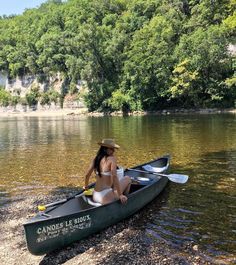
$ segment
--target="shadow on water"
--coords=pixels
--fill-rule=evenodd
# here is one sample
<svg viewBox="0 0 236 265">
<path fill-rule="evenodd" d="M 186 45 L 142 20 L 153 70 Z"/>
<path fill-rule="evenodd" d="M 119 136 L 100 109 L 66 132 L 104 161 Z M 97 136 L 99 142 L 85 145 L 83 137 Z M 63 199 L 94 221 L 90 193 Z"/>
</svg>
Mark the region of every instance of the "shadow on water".
<svg viewBox="0 0 236 265">
<path fill-rule="evenodd" d="M 173 167 L 172 171 L 185 173 L 190 175 L 189 182 L 185 185 L 170 184 L 169 198 L 166 204 L 148 222 L 146 228 L 146 232 L 152 240 L 161 240 L 175 247 L 183 248 L 189 244 L 195 244 L 205 251 L 211 256 L 229 256 L 236 255 L 235 245 L 236 241 L 235 219 L 236 217 L 235 205 L 236 193 L 236 180 L 235 176 L 236 172 L 236 150 L 229 151 L 213 152 L 203 155 L 196 163 L 189 165 L 189 168 Z"/>
</svg>

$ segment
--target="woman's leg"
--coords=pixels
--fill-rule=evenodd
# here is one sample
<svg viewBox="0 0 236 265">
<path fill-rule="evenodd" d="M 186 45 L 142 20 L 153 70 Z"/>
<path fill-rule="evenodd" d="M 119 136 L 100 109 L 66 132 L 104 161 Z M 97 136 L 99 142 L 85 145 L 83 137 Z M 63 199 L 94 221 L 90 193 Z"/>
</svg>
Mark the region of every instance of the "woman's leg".
<svg viewBox="0 0 236 265">
<path fill-rule="evenodd" d="M 113 190 L 109 191 L 102 199 L 102 204 L 107 204 L 111 202 L 112 202 L 117 199 L 117 197 Z"/>
<path fill-rule="evenodd" d="M 131 180 L 129 176 L 123 176 L 125 177 L 121 178 L 120 183 L 121 189 L 123 194 L 125 195 L 129 194 L 131 184 Z"/>
<path fill-rule="evenodd" d="M 121 191 L 124 195 L 128 195 L 130 188 L 131 184 L 131 180 L 129 176 L 124 176 L 124 177 L 120 179 L 120 185 Z M 113 192 L 116 194 L 116 198 L 119 198 L 117 191 Z"/>
<path fill-rule="evenodd" d="M 127 195 L 129 193 L 131 182 L 131 180 L 129 176 L 124 176 L 124 177 L 120 179 L 120 184 L 121 192 L 125 195 Z M 111 202 L 117 199 L 119 199 L 119 197 L 117 193 L 117 191 L 112 191 L 114 190 L 110 191 L 104 196 L 102 200 L 102 204 L 106 204 Z"/>
</svg>

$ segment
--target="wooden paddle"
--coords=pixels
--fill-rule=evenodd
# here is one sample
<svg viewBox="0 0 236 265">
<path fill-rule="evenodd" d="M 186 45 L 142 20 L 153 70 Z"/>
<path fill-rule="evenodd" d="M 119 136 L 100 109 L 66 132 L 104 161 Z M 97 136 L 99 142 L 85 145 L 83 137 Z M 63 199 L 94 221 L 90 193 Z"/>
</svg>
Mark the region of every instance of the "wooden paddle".
<svg viewBox="0 0 236 265">
<path fill-rule="evenodd" d="M 83 195 L 87 196 L 91 196 L 93 193 L 93 188 L 92 188 L 85 190 L 81 193 L 75 195 L 55 202 L 44 205 L 39 205 L 38 208 L 39 211 L 44 211 L 48 208 L 52 206 L 54 206 L 60 204 L 61 204 L 70 200 L 74 198 L 75 198 L 79 197 Z"/>
<path fill-rule="evenodd" d="M 166 177 L 171 181 L 177 183 L 183 184 L 187 182 L 189 177 L 188 175 L 176 174 L 165 174 L 149 171 L 135 169 L 129 168 L 127 170 L 143 173 L 156 175 L 158 176 L 162 176 Z"/>
</svg>

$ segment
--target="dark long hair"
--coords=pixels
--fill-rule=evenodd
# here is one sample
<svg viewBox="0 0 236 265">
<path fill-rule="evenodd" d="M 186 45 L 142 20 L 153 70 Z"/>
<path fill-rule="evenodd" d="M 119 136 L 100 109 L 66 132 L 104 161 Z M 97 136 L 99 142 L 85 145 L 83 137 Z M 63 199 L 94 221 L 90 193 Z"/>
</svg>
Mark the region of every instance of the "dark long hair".
<svg viewBox="0 0 236 265">
<path fill-rule="evenodd" d="M 100 164 L 101 160 L 105 157 L 108 157 L 107 150 L 109 148 L 102 146 L 101 146 L 97 153 L 97 154 L 94 160 L 94 167 L 95 171 L 97 171 L 99 176 L 101 177 Z"/>
</svg>

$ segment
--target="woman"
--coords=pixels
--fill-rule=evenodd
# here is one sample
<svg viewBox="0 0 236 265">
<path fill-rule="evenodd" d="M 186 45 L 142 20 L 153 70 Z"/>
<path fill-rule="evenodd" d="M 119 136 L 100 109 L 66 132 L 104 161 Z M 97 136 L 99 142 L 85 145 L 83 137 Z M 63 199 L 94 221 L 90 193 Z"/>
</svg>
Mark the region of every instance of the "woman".
<svg viewBox="0 0 236 265">
<path fill-rule="evenodd" d="M 89 179 L 93 171 L 95 172 L 96 176 L 96 182 L 93 194 L 93 200 L 102 204 L 106 204 L 111 202 L 117 199 L 121 199 L 120 200 L 123 204 L 127 202 L 127 197 L 125 196 L 129 193 L 131 180 L 127 175 L 119 179 L 117 175 L 117 164 L 116 159 L 114 156 L 115 149 L 119 149 L 119 145 L 115 144 L 114 139 L 105 139 L 101 141 L 103 142 L 99 142 L 100 148 L 96 156 L 92 162 L 85 176 L 85 184 L 84 189 L 86 190 L 88 187 Z"/>
</svg>

